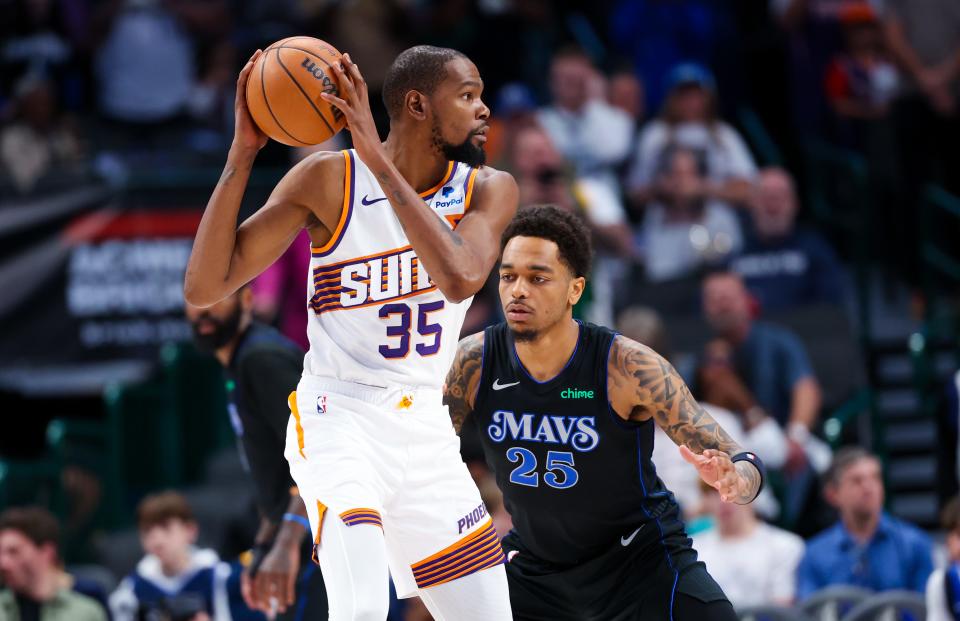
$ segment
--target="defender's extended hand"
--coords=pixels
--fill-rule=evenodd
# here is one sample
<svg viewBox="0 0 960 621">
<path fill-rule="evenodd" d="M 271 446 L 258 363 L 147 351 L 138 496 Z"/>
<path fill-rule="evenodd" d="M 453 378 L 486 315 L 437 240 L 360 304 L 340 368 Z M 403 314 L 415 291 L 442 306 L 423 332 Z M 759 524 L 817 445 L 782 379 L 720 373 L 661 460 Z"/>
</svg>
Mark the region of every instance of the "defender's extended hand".
<svg viewBox="0 0 960 621">
<path fill-rule="evenodd" d="M 368 87 L 357 66 L 350 58 L 349 54 L 343 54 L 341 63 L 335 63 L 333 67 L 338 79 L 340 97 L 326 93 L 321 93 L 322 98 L 342 111 L 346 119 L 347 127 L 351 133 L 354 147 L 363 162 L 370 162 L 370 158 L 377 149 L 382 149 L 381 141 L 373 117 L 368 98 Z"/>
<path fill-rule="evenodd" d="M 696 454 L 684 445 L 680 445 L 679 450 L 683 458 L 697 469 L 703 481 L 716 489 L 724 502 L 736 502 L 740 499 L 746 498 L 748 503 L 752 495 L 751 482 L 742 476 L 731 460 L 729 455 L 722 451 L 714 449 L 705 449 L 702 454 Z"/>
</svg>

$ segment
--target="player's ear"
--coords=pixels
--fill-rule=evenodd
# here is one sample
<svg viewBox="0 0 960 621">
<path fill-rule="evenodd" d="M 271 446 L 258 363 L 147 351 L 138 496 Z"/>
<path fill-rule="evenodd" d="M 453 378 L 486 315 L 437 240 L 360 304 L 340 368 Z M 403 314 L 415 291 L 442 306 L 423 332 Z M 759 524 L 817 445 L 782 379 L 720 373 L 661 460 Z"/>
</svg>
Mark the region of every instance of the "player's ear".
<svg viewBox="0 0 960 621">
<path fill-rule="evenodd" d="M 429 107 L 429 100 L 421 92 L 414 90 L 410 90 L 406 95 L 404 102 L 405 109 L 411 116 L 417 120 L 425 120 Z"/>
<path fill-rule="evenodd" d="M 576 277 L 570 283 L 568 293 L 568 301 L 572 307 L 577 304 L 583 294 L 586 282 L 585 277 Z"/>
</svg>

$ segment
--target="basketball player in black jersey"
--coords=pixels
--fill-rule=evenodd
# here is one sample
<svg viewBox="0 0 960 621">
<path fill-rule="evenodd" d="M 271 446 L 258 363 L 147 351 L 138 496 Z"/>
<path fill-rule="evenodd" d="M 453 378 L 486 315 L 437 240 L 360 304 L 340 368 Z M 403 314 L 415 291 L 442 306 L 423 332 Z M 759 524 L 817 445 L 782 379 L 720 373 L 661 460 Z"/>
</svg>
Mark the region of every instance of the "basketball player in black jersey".
<svg viewBox="0 0 960 621">
<path fill-rule="evenodd" d="M 553 207 L 534 207 L 522 210 L 503 233 L 499 291 L 506 321 L 462 340 L 445 386 L 445 398 L 458 433 L 467 414 L 474 417 L 487 461 L 494 472 L 515 527 L 503 540 L 514 619 L 528 620 L 635 620 L 705 621 L 737 619 L 733 608 L 690 546 L 676 501 L 660 480 L 651 461 L 655 423 L 678 444 L 682 455 L 727 502 L 750 503 L 760 491 L 763 467 L 752 453 L 745 452 L 697 403 L 672 366 L 650 348 L 600 327 L 574 321 L 571 310 L 582 294 L 592 254 L 587 230 L 575 216 Z"/>
</svg>

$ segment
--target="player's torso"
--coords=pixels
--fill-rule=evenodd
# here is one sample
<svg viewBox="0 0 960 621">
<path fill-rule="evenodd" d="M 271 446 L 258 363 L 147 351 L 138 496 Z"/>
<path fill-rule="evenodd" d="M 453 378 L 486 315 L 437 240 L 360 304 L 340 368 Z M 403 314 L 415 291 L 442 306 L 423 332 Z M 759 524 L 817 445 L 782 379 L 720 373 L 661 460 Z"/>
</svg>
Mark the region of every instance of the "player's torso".
<svg viewBox="0 0 960 621">
<path fill-rule="evenodd" d="M 353 150 L 344 152 L 346 171 L 343 212 L 333 236 L 325 246 L 311 249 L 311 265 L 307 283 L 309 351 L 304 361 L 304 373 L 373 385 L 397 384 L 440 387 L 454 355 L 463 318 L 471 300 L 453 304 L 435 287 L 411 246 L 394 211 L 377 181 Z M 434 212 L 453 228 L 469 207 L 477 170 L 452 161 L 441 183 L 421 195 Z"/>
<path fill-rule="evenodd" d="M 541 384 L 531 378 L 520 363 L 505 324 L 486 329 L 483 372 L 474 411 L 485 455 L 494 472 L 519 536 L 529 549 L 545 560 L 560 564 L 576 563 L 601 552 L 642 525 L 664 516 L 676 517 L 676 504 L 657 478 L 651 460 L 653 423 L 635 424 L 625 422 L 610 408 L 607 393 L 607 365 L 613 332 L 596 326 L 582 323 L 576 351 L 563 371 L 555 378 Z"/>
</svg>

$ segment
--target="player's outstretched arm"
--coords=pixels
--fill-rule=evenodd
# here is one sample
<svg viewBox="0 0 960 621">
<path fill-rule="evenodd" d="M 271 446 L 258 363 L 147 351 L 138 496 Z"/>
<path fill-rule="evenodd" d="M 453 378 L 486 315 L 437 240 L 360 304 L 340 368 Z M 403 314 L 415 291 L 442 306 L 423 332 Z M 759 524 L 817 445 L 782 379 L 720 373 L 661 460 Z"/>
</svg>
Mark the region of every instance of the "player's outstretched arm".
<svg viewBox="0 0 960 621">
<path fill-rule="evenodd" d="M 481 374 L 484 342 L 484 336 L 482 332 L 464 338 L 460 341 L 454 361 L 448 373 L 444 388 L 444 394 L 443 401 L 448 407 L 452 422 L 455 430 L 459 434 L 465 419 L 473 409 L 473 404 Z"/>
<path fill-rule="evenodd" d="M 356 65 L 345 53 L 342 67 L 335 65 L 343 99 L 325 92 L 320 96 L 343 111 L 358 155 L 374 174 L 393 208 L 414 250 L 435 284 L 449 301 L 459 302 L 475 294 L 485 282 L 499 255 L 500 236 L 514 215 L 518 206 L 519 191 L 516 182 L 510 174 L 487 167 L 482 168 L 476 179 L 470 208 L 454 231 L 433 212 L 404 178 L 387 154 L 377 133 L 369 103 L 367 86 Z"/>
<path fill-rule="evenodd" d="M 611 348 L 609 361 L 608 388 L 611 404 L 617 413 L 626 420 L 639 422 L 652 418 L 679 447 L 684 458 L 698 469 L 703 479 L 717 489 L 724 500 L 745 504 L 751 502 L 759 492 L 763 480 L 759 468 L 748 461 L 731 462 L 731 457 L 745 452 L 716 421 L 696 402 L 685 383 L 669 362 L 650 348 L 621 336 L 617 336 Z"/>
<path fill-rule="evenodd" d="M 263 271 L 287 249 L 301 229 L 320 223 L 309 205 L 322 214 L 316 205 L 333 205 L 339 209 L 338 195 L 343 187 L 343 158 L 337 154 L 323 154 L 310 157 L 291 169 L 278 185 L 265 205 L 238 227 L 237 217 L 256 155 L 268 139 L 256 126 L 246 106 L 245 95 L 247 78 L 260 51 L 248 61 L 238 77 L 235 105 L 236 125 L 234 137 L 223 172 L 209 200 L 200 223 L 185 274 L 184 295 L 187 302 L 197 306 L 209 306 L 228 296 Z M 335 223 L 340 214 L 338 210 L 328 218 Z M 335 195 L 326 201 L 326 193 Z"/>
</svg>

